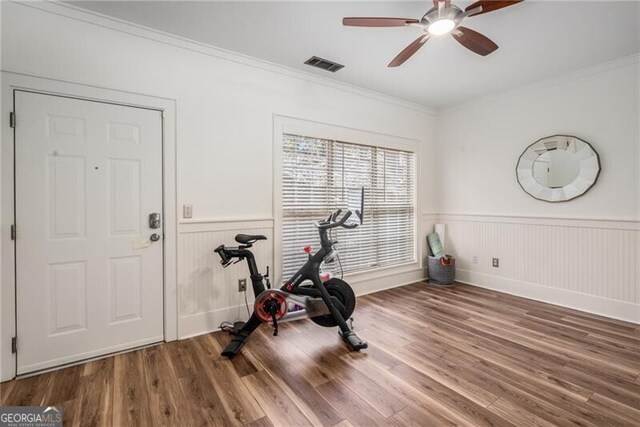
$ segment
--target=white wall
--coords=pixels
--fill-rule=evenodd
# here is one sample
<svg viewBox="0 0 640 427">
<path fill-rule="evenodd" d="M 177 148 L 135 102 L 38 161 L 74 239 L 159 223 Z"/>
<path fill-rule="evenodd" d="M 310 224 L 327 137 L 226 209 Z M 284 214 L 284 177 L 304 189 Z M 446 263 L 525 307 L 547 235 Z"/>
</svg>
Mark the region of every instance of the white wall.
<svg viewBox="0 0 640 427">
<path fill-rule="evenodd" d="M 245 266 L 240 264 L 223 271 L 210 249 L 221 243 L 232 243 L 232 236 L 239 232 L 262 232 L 273 237 L 273 115 L 288 116 L 420 141 L 421 170 L 427 178 L 433 159 L 433 116 L 426 109 L 381 95 L 258 61 L 54 4 L 2 2 L 2 70 L 177 100 L 177 205 L 193 204 L 193 220 L 183 221 L 178 228 L 178 278 L 179 336 L 187 336 L 215 329 L 221 321 L 243 317 L 244 302 L 236 287 L 237 278 L 249 276 Z M 425 274 L 417 265 L 402 276 L 384 275 L 357 288 L 362 293 L 423 278 Z M 274 265 L 272 244 L 263 242 L 256 245 L 262 265 Z M 418 190 L 420 207 L 432 204 L 435 194 L 425 187 Z"/>
<path fill-rule="evenodd" d="M 6 70 L 176 99 L 178 104 L 179 168 L 179 203 L 193 203 L 194 216 L 201 218 L 269 217 L 272 212 L 271 180 L 271 128 L 274 113 L 413 138 L 427 141 L 432 123 L 424 113 L 366 96 L 358 96 L 337 85 L 333 87 L 283 75 L 279 70 L 269 71 L 258 67 L 257 61 L 249 66 L 211 56 L 184 49 L 39 11 L 27 5 L 3 2 L 3 63 Z M 232 180 L 239 172 L 243 179 Z M 63 13 L 67 8 L 57 6 Z"/>
<path fill-rule="evenodd" d="M 465 105 L 439 115 L 436 133 L 438 163 L 436 169 L 439 181 L 436 213 L 439 221 L 448 225 L 447 250 L 459 256 L 458 278 L 468 282 L 528 297 L 591 311 L 640 323 L 640 162 L 639 57 L 635 56 L 550 81 L 542 82 L 520 90 Z M 596 185 L 582 197 L 565 203 L 546 203 L 532 198 L 519 187 L 515 175 L 515 167 L 519 156 L 528 145 L 543 137 L 555 134 L 575 135 L 591 143 L 600 155 L 602 171 Z M 491 257 L 500 257 L 500 268 L 491 267 Z M 478 265 L 471 262 L 474 255 L 479 257 Z"/>
<path fill-rule="evenodd" d="M 640 170 L 638 166 L 639 151 L 638 90 L 640 72 L 638 56 L 517 91 L 463 106 L 439 115 L 437 132 L 438 160 L 437 172 L 444 185 L 438 187 L 439 212 L 458 213 L 549 216 L 633 220 L 639 220 Z M 519 157 L 526 147 L 541 138 L 557 134 L 568 134 L 577 136 L 591 143 L 600 156 L 602 171 L 597 184 L 586 195 L 568 203 L 549 204 L 538 201 L 522 191 L 515 178 L 515 168 Z"/>
<path fill-rule="evenodd" d="M 235 290 L 236 279 L 248 276 L 241 266 L 223 271 L 209 251 L 218 242 L 229 241 L 236 232 L 263 232 L 273 237 L 273 119 L 275 114 L 300 118 L 421 141 L 419 207 L 423 213 L 419 237 L 424 252 L 424 236 L 437 220 L 448 224 L 448 249 L 459 256 L 460 278 L 479 285 L 640 322 L 639 298 L 640 212 L 638 74 L 637 58 L 461 107 L 435 116 L 426 110 L 390 98 L 107 19 L 52 4 L 2 2 L 2 70 L 177 100 L 177 207 L 184 203 L 193 204 L 194 221 L 183 221 L 178 228 L 179 333 L 182 337 L 215 329 L 221 320 L 242 316 L 243 299 Z M 531 199 L 515 182 L 515 164 L 520 153 L 530 142 L 555 133 L 574 134 L 592 143 L 601 155 L 603 172 L 597 185 L 585 196 L 566 204 L 548 204 Z M 390 272 L 366 277 L 356 286 L 360 293 L 422 278 L 422 271 Z M 259 247 L 261 265 L 273 265 L 273 246 Z M 502 266 L 496 270 L 488 266 L 492 256 L 500 256 Z M 469 262 L 473 255 L 481 256 L 479 265 Z"/>
</svg>

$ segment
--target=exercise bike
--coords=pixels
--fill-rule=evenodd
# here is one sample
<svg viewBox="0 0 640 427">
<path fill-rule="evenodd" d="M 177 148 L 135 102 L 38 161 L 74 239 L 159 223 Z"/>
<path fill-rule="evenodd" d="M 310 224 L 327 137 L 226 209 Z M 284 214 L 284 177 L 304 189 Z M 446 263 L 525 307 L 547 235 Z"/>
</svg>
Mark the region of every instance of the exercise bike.
<svg viewBox="0 0 640 427">
<path fill-rule="evenodd" d="M 360 210 L 348 211 L 339 219 L 341 209 L 334 212 L 325 220 L 314 223 L 320 235 L 320 248 L 315 254 L 311 254 L 311 249 L 308 245 L 305 249 L 309 260 L 279 289 L 271 289 L 268 277 L 268 268 L 264 277 L 258 270 L 254 256 L 250 249 L 258 240 L 266 240 L 266 236 L 239 234 L 235 236 L 235 241 L 241 244 L 237 247 L 228 247 L 221 245 L 214 250 L 221 258 L 221 263 L 225 268 L 244 259 L 247 261 L 255 299 L 253 315 L 238 329 L 232 332 L 234 336 L 221 355 L 230 358 L 237 354 L 247 341 L 251 333 L 263 323 L 271 322 L 274 329 L 274 336 L 278 334 L 278 322 L 309 318 L 318 325 L 325 327 L 339 326 L 339 334 L 352 350 L 357 351 L 367 348 L 367 343 L 358 337 L 347 322 L 355 309 L 356 297 L 350 285 L 341 279 L 333 278 L 323 282 L 320 273 L 321 263 L 332 261 L 336 255 L 333 242 L 328 234 L 331 229 L 339 227 L 350 229 L 356 228 L 362 221 L 361 202 Z M 360 222 L 347 222 L 353 215 L 357 216 Z M 299 308 L 291 311 L 291 306 Z"/>
</svg>

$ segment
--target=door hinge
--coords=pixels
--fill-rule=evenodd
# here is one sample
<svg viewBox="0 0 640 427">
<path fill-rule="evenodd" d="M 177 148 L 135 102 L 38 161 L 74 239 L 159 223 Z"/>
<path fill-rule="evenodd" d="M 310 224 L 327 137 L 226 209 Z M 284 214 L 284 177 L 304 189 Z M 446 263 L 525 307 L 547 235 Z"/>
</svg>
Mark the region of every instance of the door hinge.
<svg viewBox="0 0 640 427">
<path fill-rule="evenodd" d="M 16 126 L 16 117 L 15 112 L 10 112 L 10 126 L 11 128 L 15 128 Z"/>
<path fill-rule="evenodd" d="M 13 223 L 11 226 L 11 233 L 10 231 L 11 236 L 11 240 L 16 240 L 16 227 Z"/>
<path fill-rule="evenodd" d="M 13 354 L 17 353 L 17 337 L 12 337 L 11 342 L 11 348 L 12 354 Z"/>
</svg>

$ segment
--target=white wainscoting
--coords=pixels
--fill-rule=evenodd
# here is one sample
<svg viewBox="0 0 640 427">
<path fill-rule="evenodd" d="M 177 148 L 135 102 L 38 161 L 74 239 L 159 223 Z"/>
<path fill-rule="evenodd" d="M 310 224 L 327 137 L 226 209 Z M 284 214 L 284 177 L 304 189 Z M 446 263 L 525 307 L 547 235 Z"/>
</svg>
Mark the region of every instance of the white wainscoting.
<svg viewBox="0 0 640 427">
<path fill-rule="evenodd" d="M 475 215 L 423 214 L 421 220 L 420 246 L 423 266 L 427 252 L 425 237 L 437 223 L 446 223 L 446 251 L 457 256 L 457 280 L 466 283 L 524 297 L 629 321 L 640 324 L 640 222 Z M 246 320 L 247 316 L 243 294 L 237 291 L 238 278 L 246 278 L 250 287 L 249 273 L 244 262 L 223 269 L 212 250 L 220 244 L 233 245 L 237 233 L 264 234 L 269 240 L 256 243 L 253 248 L 260 271 L 264 272 L 268 264 L 276 275 L 279 268 L 273 261 L 274 224 L 272 219 L 216 220 L 183 221 L 179 226 L 178 245 L 178 331 L 180 339 L 216 330 L 223 321 Z M 347 276 L 357 295 L 361 295 L 422 280 L 426 273 L 417 263 Z M 500 268 L 491 267 L 491 257 L 500 258 Z M 479 257 L 478 265 L 471 262 L 474 255 Z M 252 293 L 249 288 L 248 301 L 252 303 Z"/>
<path fill-rule="evenodd" d="M 178 245 L 178 333 L 180 339 L 217 330 L 222 321 L 246 320 L 248 318 L 243 294 L 238 292 L 238 280 L 246 277 L 248 288 L 247 296 L 250 309 L 253 301 L 253 297 L 246 261 L 224 268 L 220 265 L 219 258 L 212 250 L 221 244 L 235 246 L 234 236 L 239 233 L 254 234 L 264 234 L 269 240 L 256 242 L 252 249 L 256 258 L 259 270 L 264 273 L 269 264 L 273 283 L 279 277 L 280 263 L 275 264 L 273 259 L 274 229 L 274 219 L 258 219 L 224 220 L 186 220 L 179 224 Z M 356 295 L 362 295 L 423 280 L 426 274 L 419 261 L 404 265 L 349 275 L 344 277 L 352 286 Z M 418 256 L 424 252 L 424 248 L 420 248 Z"/>
<path fill-rule="evenodd" d="M 217 255 L 212 250 L 221 244 L 229 246 L 238 246 L 233 237 L 240 233 L 265 235 L 268 240 L 256 242 L 252 249 L 260 271 L 264 273 L 268 264 L 273 270 L 273 219 L 248 219 L 244 220 L 202 220 L 179 223 L 178 250 L 178 310 L 179 316 L 178 327 L 179 339 L 210 332 L 216 330 L 223 321 L 245 320 L 248 318 L 243 293 L 238 292 L 238 279 L 246 278 L 248 289 L 247 295 L 250 309 L 253 299 L 248 268 L 245 261 L 223 268 Z"/>
<path fill-rule="evenodd" d="M 615 221 L 592 219 L 546 218 L 498 216 L 484 215 L 424 214 L 423 224 L 428 221 L 446 224 L 446 251 L 457 256 L 457 279 L 462 282 L 503 292 L 636 323 L 640 323 L 640 221 Z M 492 257 L 499 257 L 499 268 L 491 267 Z M 478 263 L 472 263 L 473 256 L 478 256 Z M 425 225 L 425 230 L 432 230 Z"/>
</svg>

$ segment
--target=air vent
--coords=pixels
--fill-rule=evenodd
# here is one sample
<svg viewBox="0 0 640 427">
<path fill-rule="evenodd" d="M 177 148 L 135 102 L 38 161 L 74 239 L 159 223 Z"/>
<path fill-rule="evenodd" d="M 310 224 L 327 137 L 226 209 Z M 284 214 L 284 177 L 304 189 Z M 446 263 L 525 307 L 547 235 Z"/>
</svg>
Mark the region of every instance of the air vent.
<svg viewBox="0 0 640 427">
<path fill-rule="evenodd" d="M 343 68 L 345 66 L 340 64 L 330 61 L 314 56 L 304 62 L 305 64 L 331 72 L 335 72 Z"/>
</svg>

